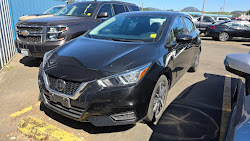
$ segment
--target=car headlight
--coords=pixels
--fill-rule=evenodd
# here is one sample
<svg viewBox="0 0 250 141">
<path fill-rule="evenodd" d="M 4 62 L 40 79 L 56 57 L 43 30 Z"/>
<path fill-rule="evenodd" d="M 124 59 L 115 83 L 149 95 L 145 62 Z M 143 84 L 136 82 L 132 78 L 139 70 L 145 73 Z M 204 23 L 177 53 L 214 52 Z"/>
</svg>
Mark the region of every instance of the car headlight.
<svg viewBox="0 0 250 141">
<path fill-rule="evenodd" d="M 61 34 L 69 29 L 67 28 L 69 27 L 64 26 L 60 27 L 62 26 L 58 27 L 48 27 L 47 32 L 47 41 L 52 41 L 63 40 L 64 38 L 65 37 L 61 37 Z"/>
<path fill-rule="evenodd" d="M 115 75 L 101 79 L 97 80 L 97 82 L 100 86 L 105 88 L 110 87 L 124 86 L 137 83 L 138 82 L 144 77 L 149 68 L 151 64 L 152 63 L 148 63 L 148 64 L 142 66 L 127 72 L 121 74 Z"/>
<path fill-rule="evenodd" d="M 48 60 L 51 56 L 53 52 L 51 51 L 49 51 L 44 54 L 42 65 L 44 69 L 44 67 L 45 65 Z"/>
</svg>

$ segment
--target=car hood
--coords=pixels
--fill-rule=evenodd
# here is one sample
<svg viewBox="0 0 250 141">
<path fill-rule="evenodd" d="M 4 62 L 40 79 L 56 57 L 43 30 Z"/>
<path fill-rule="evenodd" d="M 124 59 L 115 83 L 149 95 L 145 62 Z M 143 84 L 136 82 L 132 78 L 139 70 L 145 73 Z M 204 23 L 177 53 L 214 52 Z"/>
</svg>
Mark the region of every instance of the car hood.
<svg viewBox="0 0 250 141">
<path fill-rule="evenodd" d="M 94 39 L 83 37 L 78 37 L 77 39 L 73 40 L 66 44 L 62 46 L 53 53 L 46 64 L 45 68 L 45 72 L 56 77 L 76 81 L 89 81 L 102 78 L 108 76 L 121 73 L 135 68 L 146 64 L 153 61 L 159 55 L 159 51 L 156 43 L 149 43 L 127 42 L 122 42 L 103 40 Z"/>
<path fill-rule="evenodd" d="M 51 17 L 48 17 L 32 19 L 24 21 L 19 22 L 19 24 L 26 25 L 30 25 L 28 26 L 32 25 L 45 26 L 49 26 L 66 25 L 70 25 L 77 24 L 91 20 L 91 21 L 95 20 L 94 18 L 90 17 L 84 17 L 68 16 L 55 16 Z"/>
<path fill-rule="evenodd" d="M 51 14 L 49 15 L 44 15 L 40 14 L 42 15 L 33 15 L 23 16 L 19 18 L 19 21 L 29 20 L 37 18 L 42 18 L 55 16 Z"/>
</svg>

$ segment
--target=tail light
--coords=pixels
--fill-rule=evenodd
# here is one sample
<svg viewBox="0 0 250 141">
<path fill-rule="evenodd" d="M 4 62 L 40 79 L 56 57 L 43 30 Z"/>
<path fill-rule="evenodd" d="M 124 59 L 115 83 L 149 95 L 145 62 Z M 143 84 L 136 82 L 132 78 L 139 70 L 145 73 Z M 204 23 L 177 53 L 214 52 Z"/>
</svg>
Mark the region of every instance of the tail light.
<svg viewBox="0 0 250 141">
<path fill-rule="evenodd" d="M 210 26 L 209 29 L 215 29 L 217 27 L 215 26 Z"/>
</svg>

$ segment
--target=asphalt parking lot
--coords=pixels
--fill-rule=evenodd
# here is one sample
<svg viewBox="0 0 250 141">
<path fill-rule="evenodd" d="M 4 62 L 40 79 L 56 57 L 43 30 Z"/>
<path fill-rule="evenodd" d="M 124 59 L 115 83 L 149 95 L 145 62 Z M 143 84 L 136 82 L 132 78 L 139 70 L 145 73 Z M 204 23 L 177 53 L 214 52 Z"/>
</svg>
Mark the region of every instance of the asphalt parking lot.
<svg viewBox="0 0 250 141">
<path fill-rule="evenodd" d="M 139 123 L 133 125 L 110 127 L 96 127 L 88 123 L 82 123 L 68 119 L 51 111 L 37 101 L 39 93 L 37 81 L 38 68 L 42 60 L 30 58 L 17 54 L 10 64 L 6 66 L 4 70 L 0 72 L 0 109 L 1 113 L 0 120 L 0 140 L 38 140 L 38 136 L 45 140 L 60 140 L 60 136 L 64 136 L 70 140 L 85 140 L 90 141 L 94 140 L 111 141 L 128 141 L 132 140 L 139 141 L 150 140 L 154 141 L 163 140 L 213 140 L 215 141 L 223 139 L 227 126 L 231 109 L 230 100 L 231 102 L 231 95 L 234 90 L 235 82 L 238 77 L 226 71 L 223 64 L 225 56 L 230 53 L 248 53 L 250 46 L 250 39 L 236 39 L 226 42 L 215 41 L 210 38 L 202 37 L 202 51 L 199 69 L 196 73 L 186 73 L 175 85 L 170 91 L 168 96 L 169 100 L 173 102 L 165 111 L 157 125 L 153 125 L 144 123 Z M 49 125 L 49 131 L 43 136 L 39 136 L 41 129 Z M 29 125 L 30 130 L 38 124 L 38 121 L 43 123 L 41 127 L 37 127 L 31 132 L 24 129 Z M 34 119 L 33 123 L 29 123 L 32 119 Z"/>
</svg>

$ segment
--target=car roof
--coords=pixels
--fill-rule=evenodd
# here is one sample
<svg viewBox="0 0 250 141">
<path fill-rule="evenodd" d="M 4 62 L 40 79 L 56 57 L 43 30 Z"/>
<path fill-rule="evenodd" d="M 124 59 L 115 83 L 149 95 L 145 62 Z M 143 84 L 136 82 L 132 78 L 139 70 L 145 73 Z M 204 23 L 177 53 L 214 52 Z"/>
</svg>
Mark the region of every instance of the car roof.
<svg viewBox="0 0 250 141">
<path fill-rule="evenodd" d="M 125 4 L 137 6 L 136 4 L 126 2 L 116 1 L 84 1 L 80 2 L 73 2 L 76 3 L 94 3 L 99 4 L 112 3 L 116 3 Z"/>
<path fill-rule="evenodd" d="M 67 5 L 56 5 L 58 6 L 53 6 L 56 7 L 65 7 Z"/>
</svg>

